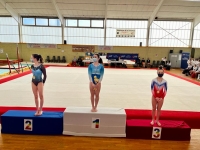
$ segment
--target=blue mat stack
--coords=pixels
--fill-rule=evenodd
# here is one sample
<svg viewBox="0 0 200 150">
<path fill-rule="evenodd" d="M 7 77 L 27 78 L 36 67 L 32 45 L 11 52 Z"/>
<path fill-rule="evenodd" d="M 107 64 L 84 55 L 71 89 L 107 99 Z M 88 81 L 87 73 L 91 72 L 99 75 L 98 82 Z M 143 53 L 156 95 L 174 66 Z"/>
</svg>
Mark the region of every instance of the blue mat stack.
<svg viewBox="0 0 200 150">
<path fill-rule="evenodd" d="M 1 117 L 2 126 L 1 133 L 21 134 L 28 134 L 47 135 L 62 135 L 63 129 L 63 112 L 48 112 L 44 111 L 42 116 L 34 116 L 35 112 L 36 111 L 24 111 L 10 110 L 3 114 Z"/>
</svg>

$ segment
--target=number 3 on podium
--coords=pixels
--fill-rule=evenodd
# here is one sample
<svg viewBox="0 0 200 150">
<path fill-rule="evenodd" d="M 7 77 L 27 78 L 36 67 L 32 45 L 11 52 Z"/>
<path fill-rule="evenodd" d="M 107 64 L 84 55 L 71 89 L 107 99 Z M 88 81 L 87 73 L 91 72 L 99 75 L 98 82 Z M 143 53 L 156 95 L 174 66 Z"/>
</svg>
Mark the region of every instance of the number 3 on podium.
<svg viewBox="0 0 200 150">
<path fill-rule="evenodd" d="M 161 139 L 161 134 L 162 128 L 160 127 L 153 127 L 152 138 L 157 139 Z"/>
</svg>

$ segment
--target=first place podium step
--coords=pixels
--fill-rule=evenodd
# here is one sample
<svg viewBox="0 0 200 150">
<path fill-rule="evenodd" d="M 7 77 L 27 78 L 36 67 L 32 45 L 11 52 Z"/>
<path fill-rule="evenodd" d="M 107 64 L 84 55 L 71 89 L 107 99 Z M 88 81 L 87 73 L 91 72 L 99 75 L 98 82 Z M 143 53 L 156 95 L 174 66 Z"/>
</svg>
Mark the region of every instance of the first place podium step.
<svg viewBox="0 0 200 150">
<path fill-rule="evenodd" d="M 23 111 L 15 110 L 12 110 L 8 111 L 1 116 L 1 124 L 2 128 L 1 131 L 2 133 L 19 134 L 28 134 L 47 135 L 62 135 L 63 129 L 63 113 L 61 112 L 48 112 L 44 111 L 42 116 L 34 116 L 35 112 L 36 111 Z"/>
<path fill-rule="evenodd" d="M 124 109 L 122 108 L 98 108 L 98 112 L 91 112 L 91 108 L 87 107 L 67 107 L 65 111 L 64 110 L 63 121 L 63 125 L 64 123 L 63 129 L 63 133 L 64 135 L 85 136 L 89 136 L 108 137 L 126 137 L 125 128 L 126 130 L 126 114 Z"/>
</svg>

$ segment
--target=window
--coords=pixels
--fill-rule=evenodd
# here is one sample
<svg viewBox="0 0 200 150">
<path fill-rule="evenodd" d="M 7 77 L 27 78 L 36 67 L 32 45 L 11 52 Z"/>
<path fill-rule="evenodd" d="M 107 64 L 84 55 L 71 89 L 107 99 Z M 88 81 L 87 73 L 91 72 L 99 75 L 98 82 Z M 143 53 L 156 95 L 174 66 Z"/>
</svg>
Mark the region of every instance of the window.
<svg viewBox="0 0 200 150">
<path fill-rule="evenodd" d="M 22 26 L 22 42 L 29 43 L 37 43 L 62 44 L 62 33 L 60 20 L 56 18 L 23 18 L 23 25 L 35 25 L 33 26 Z M 31 23 L 31 20 L 33 23 L 33 19 L 36 24 Z M 24 24 L 25 23 L 27 24 Z"/>
<path fill-rule="evenodd" d="M 65 36 L 65 40 L 66 38 L 68 44 L 76 44 L 93 45 L 104 45 L 104 29 L 94 28 L 68 28 L 66 27 L 64 31 Z"/>
<path fill-rule="evenodd" d="M 67 19 L 66 22 L 66 26 L 75 27 L 77 27 L 77 20 L 75 19 Z"/>
<path fill-rule="evenodd" d="M 104 25 L 104 21 L 102 20 L 90 20 L 92 21 L 91 24 L 92 22 L 91 27 L 102 27 L 103 29 Z"/>
<path fill-rule="evenodd" d="M 90 27 L 90 20 L 79 20 L 79 22 L 78 26 L 81 27 Z"/>
<path fill-rule="evenodd" d="M 106 45 L 115 46 L 139 46 L 141 41 L 143 46 L 146 46 L 146 42 L 147 28 L 147 23 L 149 23 L 145 20 L 107 20 L 107 26 L 106 31 L 107 29 L 106 36 Z M 117 32 L 116 34 L 117 29 L 120 29 L 133 30 L 135 33 L 134 37 L 116 37 Z"/>
<path fill-rule="evenodd" d="M 49 26 L 61 26 L 60 20 L 58 19 L 49 19 Z"/>
<path fill-rule="evenodd" d="M 199 48 L 200 48 L 200 23 L 195 27 L 194 31 L 193 42 L 192 47 Z"/>
<path fill-rule="evenodd" d="M 191 22 L 175 21 L 153 21 L 153 22 L 150 28 L 149 46 L 155 46 L 172 47 L 187 47 L 189 46 L 190 36 Z"/>
<path fill-rule="evenodd" d="M 38 43 L 55 44 L 62 44 L 62 36 L 61 27 L 46 27 L 30 26 L 22 26 L 22 30 L 23 42 L 26 43 Z"/>
<path fill-rule="evenodd" d="M 46 19 L 40 18 L 36 18 L 36 25 L 43 26 L 48 26 L 48 19 L 44 18 Z"/>
<path fill-rule="evenodd" d="M 35 18 L 23 18 L 23 25 L 35 25 Z"/>
<path fill-rule="evenodd" d="M 19 37 L 18 24 L 16 20 L 14 18 L 10 17 L 0 17 L 0 42 L 9 42 L 18 43 L 19 41 Z"/>
</svg>

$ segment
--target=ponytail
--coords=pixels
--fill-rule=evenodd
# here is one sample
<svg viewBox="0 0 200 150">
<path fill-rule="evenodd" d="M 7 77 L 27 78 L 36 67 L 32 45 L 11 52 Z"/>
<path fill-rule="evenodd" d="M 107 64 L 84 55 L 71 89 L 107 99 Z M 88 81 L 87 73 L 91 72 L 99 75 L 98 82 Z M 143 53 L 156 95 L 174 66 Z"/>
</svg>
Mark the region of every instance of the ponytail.
<svg viewBox="0 0 200 150">
<path fill-rule="evenodd" d="M 99 59 L 99 63 L 102 64 L 103 64 L 103 61 L 101 57 Z"/>
<path fill-rule="evenodd" d="M 43 59 L 41 55 L 37 54 L 32 54 L 33 58 L 37 59 L 37 61 L 40 61 L 38 62 L 43 63 Z"/>
<path fill-rule="evenodd" d="M 38 55 L 40 63 L 44 63 L 43 60 L 42 56 L 40 55 Z"/>
</svg>

